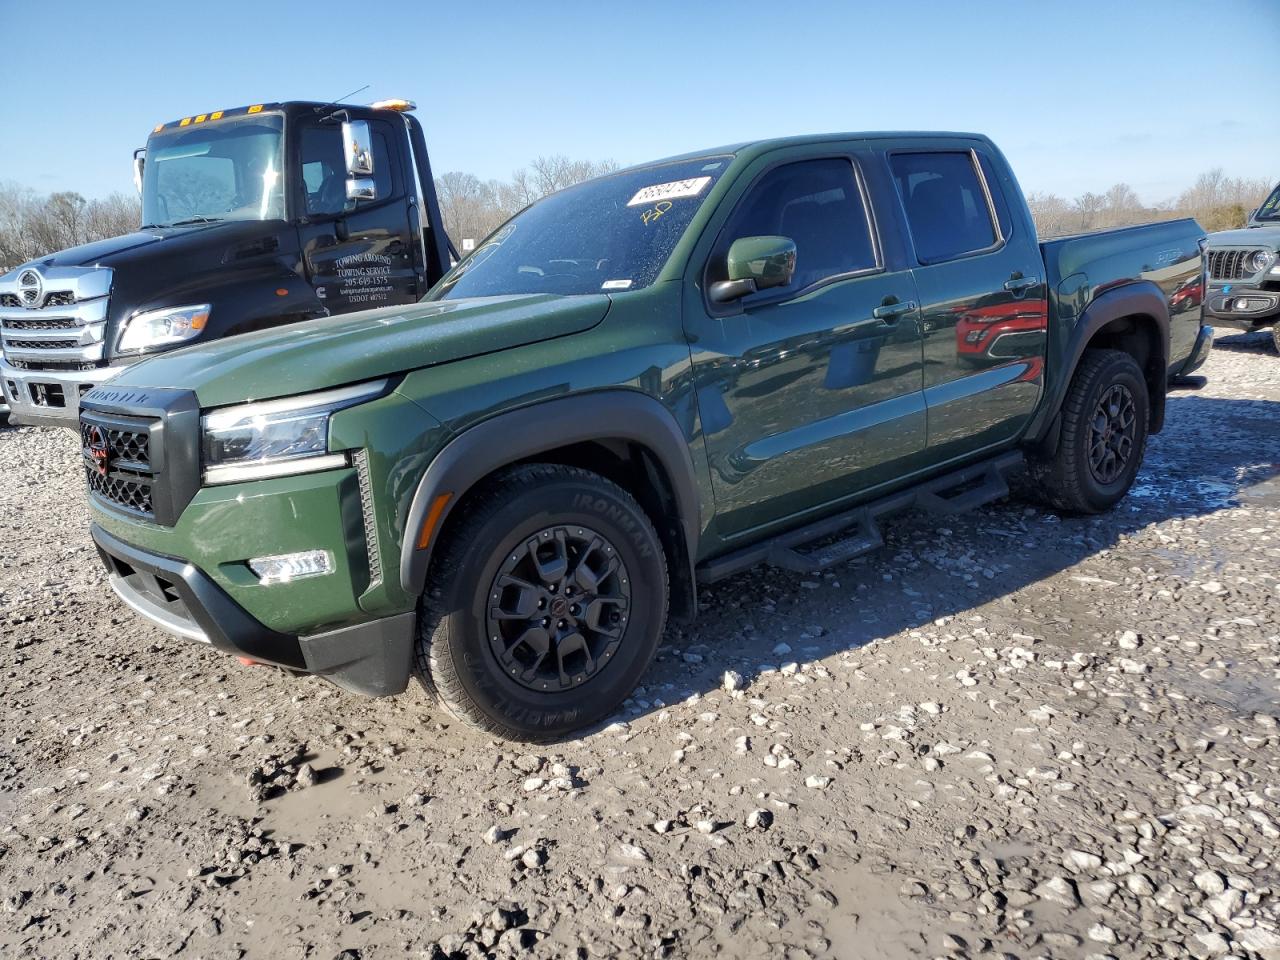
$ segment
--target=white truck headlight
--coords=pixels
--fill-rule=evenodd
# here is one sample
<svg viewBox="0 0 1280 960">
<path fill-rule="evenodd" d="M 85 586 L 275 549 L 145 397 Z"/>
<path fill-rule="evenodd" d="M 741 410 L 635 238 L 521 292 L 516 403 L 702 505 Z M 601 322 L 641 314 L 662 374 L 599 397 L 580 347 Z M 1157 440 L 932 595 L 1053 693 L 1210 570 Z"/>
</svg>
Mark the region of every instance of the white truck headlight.
<svg viewBox="0 0 1280 960">
<path fill-rule="evenodd" d="M 211 310 L 210 304 L 203 304 L 160 309 L 136 314 L 126 321 L 117 346 L 120 351 L 140 350 L 159 346 L 180 344 L 198 336 L 207 324 Z"/>
<path fill-rule="evenodd" d="M 291 398 L 232 406 L 212 411 L 202 416 L 204 481 L 211 485 L 313 472 L 346 466 L 348 461 L 346 452 L 331 452 L 328 446 L 329 418 L 334 412 L 379 396 L 386 391 L 387 380 L 380 380 Z"/>
<path fill-rule="evenodd" d="M 1268 270 L 1275 264 L 1277 257 L 1276 253 L 1270 250 L 1264 250 L 1255 251 L 1250 258 L 1249 263 L 1252 272 L 1257 273 L 1263 272 Z"/>
</svg>

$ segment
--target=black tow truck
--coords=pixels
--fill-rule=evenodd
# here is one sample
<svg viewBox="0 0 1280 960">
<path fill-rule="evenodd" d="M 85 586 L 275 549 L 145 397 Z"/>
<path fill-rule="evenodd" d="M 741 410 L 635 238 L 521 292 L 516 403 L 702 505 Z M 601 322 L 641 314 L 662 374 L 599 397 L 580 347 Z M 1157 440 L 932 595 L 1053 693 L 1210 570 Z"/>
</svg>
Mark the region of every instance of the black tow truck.
<svg viewBox="0 0 1280 960">
<path fill-rule="evenodd" d="M 387 100 L 364 106 L 311 102 L 266 103 L 199 114 L 157 125 L 134 159 L 134 178 L 142 197 L 142 224 L 137 232 L 53 253 L 20 266 L 0 278 L 0 417 L 7 403 L 16 423 L 76 427 L 80 397 L 143 358 L 182 346 L 317 317 L 416 301 L 447 271 L 456 254 L 443 228 L 423 130 L 408 100 Z"/>
</svg>

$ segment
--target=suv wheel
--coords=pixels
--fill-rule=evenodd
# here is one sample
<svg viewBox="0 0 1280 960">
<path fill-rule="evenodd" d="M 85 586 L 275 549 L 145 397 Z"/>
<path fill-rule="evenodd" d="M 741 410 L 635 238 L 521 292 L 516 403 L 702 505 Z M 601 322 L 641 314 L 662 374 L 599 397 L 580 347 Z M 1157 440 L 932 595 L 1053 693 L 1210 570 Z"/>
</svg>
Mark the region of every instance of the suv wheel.
<svg viewBox="0 0 1280 960">
<path fill-rule="evenodd" d="M 458 719 L 486 731 L 514 740 L 546 740 L 591 724 L 609 715 L 633 690 L 655 654 L 665 622 L 668 596 L 666 563 L 659 538 L 643 509 L 620 487 L 585 469 L 534 463 L 505 471 L 468 499 L 461 523 L 451 530 L 432 566 L 433 574 L 422 604 L 415 662 L 421 683 Z"/>
<path fill-rule="evenodd" d="M 1149 401 L 1147 385 L 1139 366 L 1130 354 L 1111 349 L 1087 351 L 1074 374 L 1062 410 L 1062 425 L 1057 449 L 1051 457 L 1031 462 L 1031 474 L 1043 499 L 1056 508 L 1077 513 L 1102 513 L 1124 497 L 1133 483 L 1143 459 L 1149 426 Z"/>
</svg>

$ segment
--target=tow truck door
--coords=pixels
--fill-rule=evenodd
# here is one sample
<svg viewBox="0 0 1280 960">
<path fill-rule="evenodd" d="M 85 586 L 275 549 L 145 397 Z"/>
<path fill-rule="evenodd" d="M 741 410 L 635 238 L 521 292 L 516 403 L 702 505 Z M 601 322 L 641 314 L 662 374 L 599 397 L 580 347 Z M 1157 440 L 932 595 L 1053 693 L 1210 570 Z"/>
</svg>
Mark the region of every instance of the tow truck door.
<svg viewBox="0 0 1280 960">
<path fill-rule="evenodd" d="M 341 124 L 306 118 L 299 120 L 293 140 L 294 193 L 305 272 L 323 306 L 333 314 L 415 301 L 423 294 L 415 249 L 418 241 L 410 226 L 417 222 L 417 209 L 410 203 L 412 177 L 406 161 L 403 136 L 385 119 L 369 118 L 376 196 L 373 200 L 348 201 Z"/>
</svg>

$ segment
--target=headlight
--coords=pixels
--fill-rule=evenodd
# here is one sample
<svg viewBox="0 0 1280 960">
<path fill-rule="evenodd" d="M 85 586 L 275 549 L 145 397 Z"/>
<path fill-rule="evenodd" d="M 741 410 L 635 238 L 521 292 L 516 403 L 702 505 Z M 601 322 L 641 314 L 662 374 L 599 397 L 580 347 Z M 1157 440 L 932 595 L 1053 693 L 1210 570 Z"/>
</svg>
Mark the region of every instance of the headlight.
<svg viewBox="0 0 1280 960">
<path fill-rule="evenodd" d="M 1258 250 L 1253 253 L 1249 260 L 1249 266 L 1252 272 L 1257 273 L 1267 271 L 1275 262 L 1277 258 L 1276 254 L 1270 250 Z"/>
<path fill-rule="evenodd" d="M 381 380 L 302 396 L 224 408 L 209 413 L 202 417 L 204 474 L 205 482 L 210 485 L 312 472 L 346 466 L 348 462 L 346 452 L 331 453 L 328 447 L 329 418 L 334 412 L 376 397 L 385 392 L 387 380 Z"/>
<path fill-rule="evenodd" d="M 119 351 L 138 350 L 159 346 L 180 344 L 195 337 L 206 327 L 211 308 L 209 304 L 159 309 L 137 314 L 127 320 L 117 346 Z"/>
</svg>

